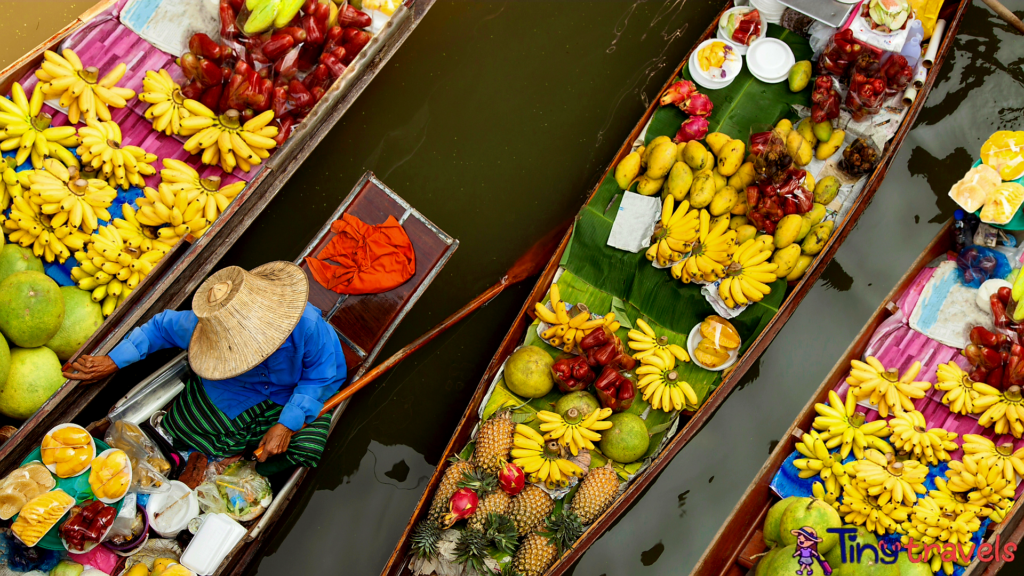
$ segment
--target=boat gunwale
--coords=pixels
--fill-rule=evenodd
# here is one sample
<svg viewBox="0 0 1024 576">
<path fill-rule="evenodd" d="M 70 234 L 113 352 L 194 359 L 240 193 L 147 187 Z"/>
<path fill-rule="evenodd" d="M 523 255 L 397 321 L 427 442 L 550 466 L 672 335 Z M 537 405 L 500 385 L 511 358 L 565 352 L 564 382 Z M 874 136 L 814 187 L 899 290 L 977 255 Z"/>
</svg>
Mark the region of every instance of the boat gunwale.
<svg viewBox="0 0 1024 576">
<path fill-rule="evenodd" d="M 888 170 L 917 119 L 951 50 L 970 0 L 952 0 L 960 3 L 955 16 L 949 24 L 933 65 L 924 84 L 893 137 L 886 145 L 881 160 L 869 176 L 866 184 L 838 229 L 801 279 L 797 281 L 775 315 L 742 356 L 736 366 L 653 460 L 647 470 L 641 473 L 586 530 L 573 547 L 563 555 L 545 572 L 545 576 L 558 576 L 567 571 L 597 538 L 605 532 L 662 471 L 673 458 L 707 422 L 743 376 L 755 363 L 813 286 L 863 213 L 883 182 Z M 487 368 L 467 408 L 446 448 L 397 544 L 382 571 L 382 576 L 397 576 L 407 574 L 409 538 L 414 527 L 424 516 L 444 472 L 444 463 L 464 446 L 478 420 L 478 409 L 497 372 L 509 354 L 520 344 L 522 337 L 532 320 L 533 303 L 542 299 L 554 277 L 574 229 L 574 224 L 568 230 L 545 270 L 541 275 Z M 656 97 L 646 112 L 592 189 L 586 202 L 591 201 L 610 172 L 629 153 L 659 107 Z M 721 16 L 734 5 L 728 0 L 704 33 L 694 44 L 658 94 L 662 94 L 681 74 L 697 46 L 715 33 Z"/>
</svg>

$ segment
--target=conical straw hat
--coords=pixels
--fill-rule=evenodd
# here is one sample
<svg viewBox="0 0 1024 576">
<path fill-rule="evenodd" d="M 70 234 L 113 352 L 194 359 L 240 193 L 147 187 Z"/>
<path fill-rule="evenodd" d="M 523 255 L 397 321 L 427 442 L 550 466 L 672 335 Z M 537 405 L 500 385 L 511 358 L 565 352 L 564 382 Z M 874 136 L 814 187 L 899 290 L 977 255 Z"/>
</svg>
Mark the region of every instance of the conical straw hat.
<svg viewBox="0 0 1024 576">
<path fill-rule="evenodd" d="M 308 284 L 305 274 L 298 266 L 288 262 L 279 261 L 269 263 L 247 272 L 239 267 L 228 267 L 216 272 L 202 284 L 193 299 L 193 311 L 199 319 L 189 345 L 189 363 L 196 374 L 207 380 L 224 380 L 238 376 L 256 367 L 278 349 L 298 324 L 307 302 Z"/>
</svg>

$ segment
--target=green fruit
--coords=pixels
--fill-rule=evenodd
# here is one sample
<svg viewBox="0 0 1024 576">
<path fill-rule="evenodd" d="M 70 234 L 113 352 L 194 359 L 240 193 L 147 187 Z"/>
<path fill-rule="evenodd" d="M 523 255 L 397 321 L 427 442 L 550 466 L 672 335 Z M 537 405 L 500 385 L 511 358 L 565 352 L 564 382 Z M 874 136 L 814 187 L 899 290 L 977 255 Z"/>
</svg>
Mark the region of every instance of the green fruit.
<svg viewBox="0 0 1024 576">
<path fill-rule="evenodd" d="M 653 148 L 648 159 L 646 175 L 651 179 L 664 179 L 667 175 L 676 161 L 677 151 L 676 146 L 673 142 L 669 141 L 660 143 Z"/>
<path fill-rule="evenodd" d="M 813 133 L 819 142 L 826 142 L 831 138 L 833 130 L 831 122 L 826 120 L 826 121 L 813 124 Z"/>
<path fill-rule="evenodd" d="M 714 216 L 725 215 L 729 215 L 729 213 L 739 200 L 739 196 L 736 190 L 729 186 L 724 186 L 716 192 L 709 207 L 710 214 Z"/>
<path fill-rule="evenodd" d="M 748 217 L 741 215 L 732 215 L 730 219 L 729 229 L 736 230 L 740 227 L 748 224 Z"/>
<path fill-rule="evenodd" d="M 754 576 L 767 576 L 768 572 L 767 568 L 769 567 L 773 559 L 781 549 L 777 548 L 773 548 L 760 558 L 755 567 Z"/>
<path fill-rule="evenodd" d="M 849 548 L 851 544 L 855 544 L 859 547 L 865 545 L 874 546 L 877 550 L 878 542 L 877 537 L 863 526 L 844 525 L 842 528 L 856 529 L 858 533 L 854 536 L 857 540 L 851 541 L 851 535 L 846 535 L 843 541 L 847 550 L 847 562 L 842 562 L 843 556 L 840 545 L 837 545 L 824 554 L 826 561 L 834 568 L 846 563 L 852 563 L 853 558 L 849 557 Z M 874 554 L 865 550 L 862 560 L 874 562 L 875 558 Z"/>
<path fill-rule="evenodd" d="M 804 119 L 797 125 L 796 130 L 812 147 L 817 145 L 817 139 L 813 131 L 813 124 L 809 117 Z"/>
<path fill-rule="evenodd" d="M 47 347 L 54 351 L 62 362 L 69 360 L 74 354 L 89 338 L 97 330 L 104 320 L 100 304 L 93 301 L 89 292 L 81 290 L 73 286 L 59 288 L 64 300 L 65 315 L 61 326 L 56 334 L 46 343 Z"/>
<path fill-rule="evenodd" d="M 634 414 L 623 412 L 609 416 L 608 421 L 612 423 L 612 427 L 603 432 L 599 447 L 601 452 L 607 457 L 617 462 L 628 463 L 636 461 L 645 454 L 649 446 L 650 436 L 643 419 Z"/>
<path fill-rule="evenodd" d="M 898 571 L 898 576 L 933 576 L 933 572 L 928 562 L 911 562 L 907 553 L 901 552 L 898 557 L 897 561 L 894 565 Z"/>
<path fill-rule="evenodd" d="M 752 225 L 746 224 L 740 226 L 736 229 L 737 233 L 736 244 L 737 246 L 741 245 L 748 240 L 756 237 L 757 233 L 756 227 Z"/>
<path fill-rule="evenodd" d="M 798 570 L 802 571 L 802 567 L 794 556 L 796 548 L 794 544 L 780 548 L 776 548 L 776 552 L 772 556 L 763 572 L 758 573 L 766 576 L 794 576 Z"/>
<path fill-rule="evenodd" d="M 58 285 L 45 274 L 34 271 L 23 271 L 12 274 L 0 283 L 0 330 L 14 346 L 29 348 L 42 346 L 57 333 L 61 326 L 65 315 L 63 297 Z"/>
<path fill-rule="evenodd" d="M 642 162 L 642 166 L 648 166 L 649 157 L 654 148 L 660 144 L 666 142 L 671 142 L 671 138 L 667 136 L 659 136 L 647 144 L 641 156 Z"/>
<path fill-rule="evenodd" d="M 830 528 L 839 528 L 842 524 L 840 516 L 831 506 L 820 500 L 811 498 L 807 502 L 801 501 L 796 503 L 785 510 L 780 520 L 779 531 L 780 542 L 785 545 L 795 544 L 797 537 L 793 532 L 805 527 L 813 528 L 822 541 L 818 545 L 818 551 L 823 554 L 832 549 L 838 543 L 838 535 L 826 532 Z"/>
<path fill-rule="evenodd" d="M 814 202 L 824 205 L 827 205 L 835 199 L 840 189 L 840 181 L 834 176 L 827 176 L 816 183 L 814 190 Z"/>
<path fill-rule="evenodd" d="M 274 28 L 283 28 L 287 26 L 298 13 L 300 9 L 304 4 L 304 0 L 283 0 L 280 6 L 274 21 Z"/>
<path fill-rule="evenodd" d="M 27 419 L 39 409 L 65 381 L 61 371 L 61 363 L 54 352 L 45 347 L 35 348 L 15 348 L 11 350 L 9 373 L 5 383 L 0 389 L 0 414 L 20 420 Z"/>
<path fill-rule="evenodd" d="M 803 215 L 800 233 L 798 235 L 796 241 L 802 241 L 807 235 L 812 227 L 823 220 L 827 213 L 825 206 L 818 203 L 814 203 L 811 210 Z"/>
<path fill-rule="evenodd" d="M 615 179 L 620 189 L 627 190 L 639 173 L 641 160 L 640 154 L 634 151 L 626 156 L 615 168 Z"/>
<path fill-rule="evenodd" d="M 778 222 L 774 236 L 774 244 L 777 250 L 787 247 L 795 241 L 801 229 L 802 216 L 797 214 L 791 214 L 784 217 Z"/>
<path fill-rule="evenodd" d="M 598 400 L 591 394 L 585 391 L 578 391 L 564 395 L 555 403 L 554 410 L 558 414 L 563 416 L 571 409 L 576 408 L 584 417 L 600 407 Z"/>
<path fill-rule="evenodd" d="M 8 276 L 16 272 L 30 270 L 42 273 L 44 270 L 43 262 L 38 258 L 34 256 L 30 248 L 24 248 L 16 244 L 6 244 L 0 251 L 0 283 Z"/>
<path fill-rule="evenodd" d="M 10 367 L 10 359 L 11 361 L 10 349 L 5 339 L 0 336 L 0 387 L 2 383 L 6 382 Z"/>
<path fill-rule="evenodd" d="M 788 507 L 796 502 L 810 500 L 809 498 L 790 497 L 779 501 L 770 508 L 767 514 L 763 527 L 763 538 L 766 545 L 770 546 L 774 546 L 779 543 L 780 539 L 779 532 L 779 525 L 783 514 Z"/>
<path fill-rule="evenodd" d="M 821 252 L 829 238 L 834 228 L 835 221 L 827 221 L 816 225 L 811 228 L 807 236 L 803 241 L 801 245 L 802 250 L 805 255 L 814 256 Z"/>
<path fill-rule="evenodd" d="M 708 167 L 708 152 L 700 142 L 693 140 L 686 143 L 681 154 L 681 158 L 689 167 L 695 171 L 699 171 Z"/>
<path fill-rule="evenodd" d="M 665 178 L 658 179 L 654 179 L 648 176 L 648 174 L 644 174 L 639 177 L 637 188 L 638 193 L 645 196 L 652 196 L 658 193 L 661 189 L 665 181 Z"/>
<path fill-rule="evenodd" d="M 693 180 L 693 173 L 689 166 L 684 162 L 676 162 L 671 169 L 664 185 L 664 192 L 671 195 L 677 203 L 685 199 L 690 190 Z"/>
<path fill-rule="evenodd" d="M 810 81 L 812 72 L 812 67 L 811 62 L 806 60 L 795 63 L 789 72 L 789 87 L 792 92 L 799 92 L 805 89 L 808 85 Z"/>
<path fill-rule="evenodd" d="M 243 26 L 243 32 L 248 35 L 258 34 L 266 30 L 272 26 L 277 15 L 280 10 L 282 2 L 281 0 L 265 0 L 253 9 Z"/>
<path fill-rule="evenodd" d="M 555 385 L 550 371 L 554 361 L 550 355 L 542 349 L 536 346 L 524 346 L 512 353 L 506 362 L 504 370 L 504 380 L 506 385 L 513 393 L 526 398 L 539 398 L 548 394 Z"/>
</svg>

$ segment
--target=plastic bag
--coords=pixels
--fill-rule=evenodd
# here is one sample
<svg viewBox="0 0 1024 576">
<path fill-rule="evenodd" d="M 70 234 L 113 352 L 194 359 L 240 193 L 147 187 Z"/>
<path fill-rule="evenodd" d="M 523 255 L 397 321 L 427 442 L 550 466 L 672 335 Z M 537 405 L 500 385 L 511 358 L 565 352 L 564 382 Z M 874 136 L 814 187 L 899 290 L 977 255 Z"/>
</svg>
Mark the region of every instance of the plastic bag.
<svg viewBox="0 0 1024 576">
<path fill-rule="evenodd" d="M 973 245 L 964 248 L 958 255 L 956 262 L 961 275 L 961 280 L 964 285 L 973 288 L 978 288 L 982 283 L 991 278 L 1004 278 L 1010 273 L 1011 267 L 1005 255 L 987 247 Z"/>
<path fill-rule="evenodd" d="M 127 454 L 132 466 L 132 479 L 131 490 L 142 493 L 155 493 L 164 492 L 169 489 L 168 479 L 166 475 L 171 469 L 171 465 L 164 457 L 154 442 L 135 424 L 123 420 L 114 422 L 108 430 L 105 436 L 105 442 L 113 448 L 120 449 Z"/>
<path fill-rule="evenodd" d="M 851 77 L 850 84 L 845 103 L 850 110 L 855 122 L 859 122 L 877 114 L 881 111 L 885 100 L 887 85 L 884 77 L 869 76 L 856 71 Z"/>
<path fill-rule="evenodd" d="M 880 60 L 882 54 L 881 50 L 855 39 L 852 29 L 846 29 L 833 35 L 826 45 L 818 61 L 818 74 L 829 74 L 842 78 L 848 76 L 858 59 L 865 58 L 876 61 Z"/>
<path fill-rule="evenodd" d="M 269 480 L 257 473 L 253 462 L 238 462 L 228 467 L 223 473 L 200 485 L 195 491 L 203 513 L 223 513 L 240 522 L 249 521 L 259 517 L 272 502 L 273 495 Z"/>
<path fill-rule="evenodd" d="M 97 500 L 91 500 L 74 507 L 68 520 L 61 525 L 59 532 L 69 551 L 77 553 L 84 552 L 87 544 L 92 543 L 98 543 L 103 541 L 116 516 L 116 511 L 111 507 Z"/>
</svg>

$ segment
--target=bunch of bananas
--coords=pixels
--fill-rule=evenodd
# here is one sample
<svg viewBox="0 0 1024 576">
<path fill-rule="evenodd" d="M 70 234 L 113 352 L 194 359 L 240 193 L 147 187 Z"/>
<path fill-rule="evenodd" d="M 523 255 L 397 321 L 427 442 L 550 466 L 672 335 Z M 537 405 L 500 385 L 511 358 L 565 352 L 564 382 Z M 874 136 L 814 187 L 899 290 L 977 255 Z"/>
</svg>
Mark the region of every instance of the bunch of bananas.
<svg viewBox="0 0 1024 576">
<path fill-rule="evenodd" d="M 912 512 L 902 527 L 905 535 L 900 539 L 904 546 L 909 546 L 911 538 L 915 544 L 915 553 L 922 553 L 924 546 L 931 544 L 968 544 L 975 532 L 980 529 L 981 520 L 971 512 L 965 511 L 958 514 L 944 510 L 935 501 L 928 497 L 923 497 L 913 508 Z M 947 576 L 951 576 L 954 569 L 954 562 L 942 559 L 943 554 L 933 549 L 925 559 L 936 574 L 941 568 Z M 970 558 L 958 558 L 955 564 L 966 565 L 970 563 Z"/>
<path fill-rule="evenodd" d="M 949 432 L 941 428 L 928 428 L 924 415 L 920 411 L 912 410 L 907 412 L 897 412 L 896 416 L 889 420 L 889 425 L 892 430 L 890 440 L 896 449 L 906 453 L 923 464 L 937 465 L 938 463 L 951 460 L 950 451 L 956 451 L 958 446 L 954 441 L 959 434 Z"/>
<path fill-rule="evenodd" d="M 954 461 L 949 463 L 949 468 L 946 472 L 948 489 L 957 493 L 966 493 L 968 501 L 977 505 L 993 507 L 999 505 L 1002 499 L 1013 499 L 1016 488 L 1016 480 L 1007 480 L 1004 475 L 1004 467 L 999 465 L 990 466 L 987 458 L 965 455 L 961 461 Z"/>
<path fill-rule="evenodd" d="M 956 493 L 949 489 L 946 480 L 937 476 L 934 480 L 937 489 L 928 491 L 928 495 L 943 511 L 953 513 L 958 515 L 968 511 L 981 518 L 988 517 L 992 514 L 993 510 L 986 505 L 977 504 L 968 500 L 966 496 L 962 493 Z"/>
<path fill-rule="evenodd" d="M 966 415 L 974 413 L 974 401 L 981 395 L 974 388 L 974 383 L 967 374 L 955 362 L 951 361 L 937 366 L 937 380 L 935 384 L 935 388 L 946 392 L 941 399 L 942 403 L 950 407 L 951 412 Z"/>
<path fill-rule="evenodd" d="M 544 434 L 543 439 L 556 441 L 569 449 L 573 456 L 577 456 L 581 449 L 594 450 L 594 442 L 600 442 L 601 436 L 597 431 L 609 429 L 613 424 L 605 419 L 612 415 L 612 408 L 595 409 L 589 415 L 584 415 L 575 408 L 570 408 L 564 416 L 548 411 L 538 411 L 537 418 L 541 421 L 540 428 Z"/>
<path fill-rule="evenodd" d="M 699 398 L 690 384 L 680 378 L 679 373 L 675 370 L 676 356 L 664 349 L 660 349 L 642 358 L 640 366 L 636 368 L 636 374 L 640 378 L 637 384 L 637 388 L 643 391 L 643 399 L 650 402 L 652 409 L 668 412 L 678 411 L 686 408 L 695 409 L 699 407 Z"/>
<path fill-rule="evenodd" d="M 979 397 L 974 400 L 974 412 L 982 414 L 979 419 L 979 424 L 983 427 L 992 427 L 998 435 L 1010 433 L 1017 438 L 1021 438 L 1024 433 L 1024 400 L 1019 386 L 1011 386 L 1004 392 L 984 383 L 976 382 L 973 386 L 974 390 L 979 393 Z"/>
<path fill-rule="evenodd" d="M 869 531 L 882 535 L 895 533 L 907 519 L 912 511 L 911 507 L 898 504 L 892 501 L 880 505 L 876 499 L 852 483 L 847 483 L 843 488 L 843 496 L 839 511 L 845 522 L 857 526 L 865 526 Z"/>
<path fill-rule="evenodd" d="M 100 220 L 108 222 L 112 219 L 108 209 L 112 204 L 118 193 L 104 180 L 95 178 L 87 179 L 81 177 L 76 166 L 67 167 L 55 159 L 49 158 L 43 161 L 43 169 L 31 171 L 27 177 L 30 184 L 30 195 L 32 202 L 40 205 L 42 213 L 52 216 L 52 225 L 56 228 L 68 223 L 72 228 L 79 228 L 88 235 L 98 228 Z"/>
<path fill-rule="evenodd" d="M 76 53 L 70 49 L 64 49 L 61 56 L 50 50 L 45 51 L 41 69 L 34 72 L 46 97 L 59 98 L 60 106 L 68 109 L 68 118 L 72 124 L 77 124 L 79 119 L 111 121 L 110 108 L 124 108 L 128 100 L 135 97 L 135 91 L 115 85 L 123 78 L 127 68 L 125 64 L 121 63 L 103 77 L 99 79 L 99 70 L 94 67 L 84 67 Z"/>
<path fill-rule="evenodd" d="M 42 213 L 39 205 L 30 201 L 24 196 L 13 197 L 13 204 L 10 215 L 4 222 L 4 228 L 8 235 L 8 239 L 26 248 L 31 246 L 35 256 L 43 258 L 48 262 L 64 263 L 71 255 L 71 250 L 81 250 L 89 236 L 78 229 L 65 223 L 59 226 L 53 226 L 53 218 Z"/>
<path fill-rule="evenodd" d="M 174 245 L 165 242 L 156 235 L 156 230 L 149 226 L 145 226 L 139 222 L 136 216 L 136 210 L 129 204 L 122 204 L 122 218 L 115 218 L 112 223 L 115 227 L 128 248 L 139 250 L 144 253 L 154 250 L 169 252 Z"/>
<path fill-rule="evenodd" d="M 23 189 L 14 168 L 13 163 L 4 158 L 0 157 L 0 212 L 5 211 L 11 204 L 12 199 L 23 196 Z"/>
<path fill-rule="evenodd" d="M 962 448 L 964 453 L 976 459 L 984 460 L 991 469 L 997 467 L 1003 469 L 1003 476 L 1009 481 L 1014 482 L 1017 475 L 1024 476 L 1024 448 L 1015 451 L 1012 443 L 1008 443 L 997 446 L 992 440 L 976 434 L 964 434 Z"/>
<path fill-rule="evenodd" d="M 692 242 L 698 239 L 699 231 L 699 214 L 697 210 L 689 210 L 689 201 L 683 200 L 678 207 L 674 209 L 674 199 L 672 195 L 666 195 L 663 205 L 662 216 L 655 228 L 651 246 L 646 253 L 647 260 L 656 261 L 659 266 L 666 267 L 673 263 L 681 260 L 686 252 L 690 251 Z"/>
<path fill-rule="evenodd" d="M 155 170 L 151 164 L 157 160 L 157 156 L 148 152 L 137 146 L 122 146 L 122 134 L 119 126 L 112 121 L 87 120 L 87 126 L 78 130 L 82 143 L 77 152 L 85 164 L 95 171 L 113 187 L 119 186 L 126 191 L 132 186 L 142 188 L 146 186 L 144 177 L 156 174 Z"/>
<path fill-rule="evenodd" d="M 1010 513 L 1016 503 L 1013 499 L 1003 499 L 991 509 L 988 518 L 997 524 L 1002 522 Z"/>
<path fill-rule="evenodd" d="M 872 448 L 885 453 L 894 451 L 884 439 L 892 433 L 885 420 L 880 419 L 865 424 L 865 414 L 856 410 L 856 397 L 848 391 L 844 403 L 835 391 L 829 391 L 829 403 L 816 403 L 815 408 L 818 415 L 813 422 L 813 428 L 819 431 L 826 447 L 831 450 L 841 445 L 840 454 L 841 460 L 845 460 L 852 450 L 856 459 L 864 459 L 864 448 Z"/>
<path fill-rule="evenodd" d="M 241 125 L 239 111 L 231 109 L 219 116 L 201 103 L 187 98 L 183 104 L 191 115 L 181 120 L 181 136 L 192 136 L 184 143 L 184 149 L 191 154 L 202 153 L 202 163 L 208 165 L 220 165 L 225 172 L 230 173 L 237 167 L 246 172 L 269 156 L 270 152 L 277 144 L 273 138 L 278 134 L 278 128 L 268 125 L 274 118 L 273 110 L 267 110 Z"/>
<path fill-rule="evenodd" d="M 712 228 L 710 213 L 702 209 L 699 213 L 699 231 L 697 240 L 691 245 L 689 255 L 672 266 L 670 271 L 673 277 L 687 283 L 698 281 L 712 282 L 724 276 L 726 267 L 730 263 L 735 247 L 736 231 L 728 229 L 730 219 L 722 219 Z"/>
<path fill-rule="evenodd" d="M 188 202 L 188 194 L 174 196 L 170 188 L 159 191 L 146 186 L 143 190 L 143 197 L 137 198 L 136 203 L 138 209 L 135 214 L 137 221 L 142 225 L 157 228 L 156 233 L 158 239 L 165 244 L 172 246 L 194 230 L 200 233 L 204 231 L 209 227 L 209 223 L 202 215 L 198 203 L 194 206 Z M 190 217 L 186 220 L 186 215 Z"/>
<path fill-rule="evenodd" d="M 523 424 L 517 424 L 514 436 L 514 446 L 511 452 L 513 462 L 519 466 L 528 477 L 529 481 L 533 483 L 544 482 L 548 487 L 553 488 L 563 487 L 567 485 L 570 477 L 581 477 L 586 473 L 583 469 L 574 463 L 562 457 L 562 453 L 558 442 L 545 440 L 538 432 Z"/>
<path fill-rule="evenodd" d="M 835 492 L 827 491 L 821 482 L 815 481 L 812 485 L 812 496 L 817 499 L 823 501 L 838 511 L 840 505 L 839 498 L 839 494 Z"/>
<path fill-rule="evenodd" d="M 161 69 L 157 72 L 150 70 L 146 72 L 143 82 L 143 92 L 138 95 L 139 100 L 150 105 L 144 113 L 144 117 L 152 122 L 153 129 L 169 136 L 179 134 L 181 129 L 181 120 L 191 115 L 184 106 L 185 99 L 178 84 L 172 78 L 166 70 Z"/>
<path fill-rule="evenodd" d="M 879 413 L 884 419 L 890 414 L 900 411 L 911 411 L 915 409 L 913 400 L 925 397 L 925 391 L 930 389 L 932 383 L 914 381 L 921 368 L 920 362 L 916 362 L 900 377 L 897 369 L 887 370 L 876 358 L 868 356 L 865 363 L 855 359 L 851 360 L 851 371 L 846 383 L 850 386 L 850 390 L 858 400 L 868 399 L 872 404 L 877 405 Z"/>
<path fill-rule="evenodd" d="M 870 495 L 876 497 L 880 506 L 892 502 L 899 504 L 912 504 L 916 502 L 918 494 L 926 494 L 924 483 L 928 475 L 928 467 L 915 460 L 896 461 L 893 453 L 883 453 L 873 449 L 867 449 L 862 460 L 852 461 L 846 465 L 847 474 L 852 477 L 853 483 Z"/>
<path fill-rule="evenodd" d="M 243 180 L 221 187 L 221 178 L 216 176 L 201 178 L 197 171 L 187 164 L 176 159 L 166 159 L 162 162 L 164 167 L 160 172 L 162 181 L 159 187 L 160 191 L 168 190 L 175 198 L 175 206 L 179 203 L 178 199 L 185 194 L 187 208 L 183 211 L 192 215 L 192 210 L 198 209 L 209 225 L 213 224 L 227 208 L 233 200 L 244 188 L 246 184 Z M 201 236 L 205 229 L 191 231 L 194 236 Z M 186 221 L 193 220 L 187 217 Z"/>
<path fill-rule="evenodd" d="M 581 304 L 576 307 L 579 311 L 571 317 L 567 311 L 566 303 L 560 299 L 560 291 L 556 283 L 552 283 L 549 289 L 550 309 L 542 303 L 535 303 L 535 313 L 540 320 L 552 326 L 541 333 L 541 337 L 551 345 L 566 352 L 571 352 L 587 334 L 598 328 L 606 327 L 613 333 L 620 328 L 620 323 L 615 320 L 615 313 L 610 313 L 601 318 L 591 319 L 591 313 Z"/>
<path fill-rule="evenodd" d="M 14 161 L 14 166 L 19 166 L 29 159 L 36 170 L 42 166 L 43 159 L 52 156 L 69 165 L 79 166 L 78 159 L 64 146 L 75 146 L 79 143 L 74 126 L 50 127 L 51 115 L 42 112 L 43 94 L 39 84 L 35 86 L 31 99 L 28 99 L 21 85 L 16 82 L 11 87 L 12 99 L 0 98 L 0 151 L 10 151 L 17 150 Z"/>
<path fill-rule="evenodd" d="M 668 343 L 668 336 L 658 336 L 648 323 L 639 317 L 635 322 L 639 330 L 633 329 L 628 332 L 628 348 L 638 351 L 633 354 L 633 359 L 640 360 L 658 350 L 666 350 L 674 356 L 681 362 L 689 362 L 690 358 L 687 352 L 682 346 Z"/>
<path fill-rule="evenodd" d="M 71 275 L 80 289 L 91 292 L 93 302 L 101 303 L 103 316 L 109 316 L 120 303 L 124 301 L 144 277 L 150 273 L 153 267 L 166 253 L 162 250 L 151 250 L 146 252 L 127 246 L 118 229 L 114 226 L 105 226 L 92 236 L 86 250 L 74 253 L 79 265 L 71 270 Z"/>
<path fill-rule="evenodd" d="M 802 435 L 802 441 L 795 444 L 795 448 L 804 458 L 794 460 L 794 466 L 799 470 L 798 477 L 806 479 L 818 476 L 824 481 L 824 489 L 827 494 L 838 494 L 841 490 L 842 486 L 848 483 L 847 473 L 842 463 L 842 458 L 838 459 L 830 453 L 823 440 L 816 431 Z"/>
<path fill-rule="evenodd" d="M 728 307 L 733 308 L 746 305 L 752 302 L 758 302 L 771 292 L 770 284 L 778 279 L 775 273 L 779 264 L 767 261 L 773 254 L 772 238 L 766 235 L 755 239 L 749 239 L 737 249 L 733 257 L 733 263 L 729 265 L 725 272 L 725 277 L 719 285 L 719 295 Z"/>
</svg>

